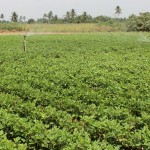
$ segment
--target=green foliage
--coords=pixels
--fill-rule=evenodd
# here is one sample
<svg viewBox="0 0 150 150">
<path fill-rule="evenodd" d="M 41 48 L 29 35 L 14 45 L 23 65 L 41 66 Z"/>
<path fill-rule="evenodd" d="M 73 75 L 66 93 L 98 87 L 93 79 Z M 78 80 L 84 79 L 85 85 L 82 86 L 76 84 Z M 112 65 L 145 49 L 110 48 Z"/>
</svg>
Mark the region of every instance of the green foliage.
<svg viewBox="0 0 150 150">
<path fill-rule="evenodd" d="M 19 36 L 0 36 L 1 47 L 0 56 L 0 77 L 1 75 L 0 85 L 0 149 L 5 150 L 17 149 L 22 150 L 26 149 L 31 150 L 35 149 L 38 150 L 87 150 L 122 150 L 127 149 L 144 150 L 149 149 L 150 145 L 150 79 L 150 60 L 149 62 L 150 53 L 149 49 L 150 43 L 146 42 L 138 41 L 138 33 L 102 33 L 98 34 L 55 35 L 38 35 L 27 37 L 27 50 L 25 53 L 22 47 L 23 37 Z M 145 33 L 148 37 L 150 33 Z"/>
<path fill-rule="evenodd" d="M 139 16 L 133 15 L 132 15 L 128 18 L 128 22 L 127 27 L 128 27 L 128 31 L 150 31 L 150 13 L 148 12 L 144 13 L 140 13 L 140 15 Z"/>
<path fill-rule="evenodd" d="M 4 14 L 0 14 L 0 19 L 4 19 Z"/>
<path fill-rule="evenodd" d="M 0 23 L 0 31 L 24 31 L 28 30 L 26 26 L 26 24 L 10 23 Z"/>
<path fill-rule="evenodd" d="M 122 10 L 121 10 L 120 6 L 116 6 L 115 10 L 115 14 L 117 14 L 119 16 L 120 15 Z"/>
<path fill-rule="evenodd" d="M 15 12 L 13 12 L 11 17 L 11 21 L 14 22 L 18 22 L 18 14 Z"/>
<path fill-rule="evenodd" d="M 30 24 L 35 22 L 35 20 L 31 18 L 31 19 L 28 20 L 29 25 Z"/>
</svg>

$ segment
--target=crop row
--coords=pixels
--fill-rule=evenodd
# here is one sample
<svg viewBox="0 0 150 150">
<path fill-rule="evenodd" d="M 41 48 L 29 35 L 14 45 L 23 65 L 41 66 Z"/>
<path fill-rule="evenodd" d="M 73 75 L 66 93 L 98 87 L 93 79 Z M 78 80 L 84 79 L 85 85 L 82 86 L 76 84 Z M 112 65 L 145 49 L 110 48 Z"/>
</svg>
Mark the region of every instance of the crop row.
<svg viewBox="0 0 150 150">
<path fill-rule="evenodd" d="M 0 38 L 1 47 L 0 56 L 0 76 L 2 77 L 0 81 L 0 132 L 1 136 L 0 145 L 1 149 L 31 149 L 62 149 L 66 150 L 81 149 L 89 149 L 93 150 L 102 149 L 133 149 L 138 150 L 150 148 L 150 100 L 150 79 L 149 43 L 145 43 L 137 41 L 137 34 L 110 33 L 108 34 L 101 33 L 101 34 L 62 35 L 56 35 L 34 36 L 28 37 L 27 53 L 22 51 L 21 42 L 22 38 L 19 36 L 11 36 Z"/>
</svg>

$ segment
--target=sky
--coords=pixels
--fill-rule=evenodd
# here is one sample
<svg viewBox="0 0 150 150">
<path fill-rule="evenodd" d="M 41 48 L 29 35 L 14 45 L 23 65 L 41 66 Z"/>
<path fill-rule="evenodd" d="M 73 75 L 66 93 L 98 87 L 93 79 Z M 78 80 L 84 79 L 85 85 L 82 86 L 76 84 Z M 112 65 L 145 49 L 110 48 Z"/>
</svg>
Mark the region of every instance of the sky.
<svg viewBox="0 0 150 150">
<path fill-rule="evenodd" d="M 6 20 L 10 19 L 11 14 L 14 10 L 19 15 L 26 16 L 27 19 L 32 18 L 36 19 L 38 18 L 42 18 L 42 17 L 44 13 L 48 13 L 49 11 L 53 11 L 53 13 L 58 15 L 59 17 L 63 17 L 66 12 L 71 10 L 72 8 L 76 10 L 77 14 L 81 14 L 85 11 L 89 14 L 93 16 L 103 15 L 107 16 L 114 17 L 115 8 L 118 4 L 120 6 L 122 10 L 122 15 L 121 13 L 120 17 L 127 17 L 131 14 L 135 14 L 138 15 L 140 11 L 141 12 L 150 12 L 150 0 L 0 0 L 0 14 L 3 13 L 5 17 Z"/>
</svg>

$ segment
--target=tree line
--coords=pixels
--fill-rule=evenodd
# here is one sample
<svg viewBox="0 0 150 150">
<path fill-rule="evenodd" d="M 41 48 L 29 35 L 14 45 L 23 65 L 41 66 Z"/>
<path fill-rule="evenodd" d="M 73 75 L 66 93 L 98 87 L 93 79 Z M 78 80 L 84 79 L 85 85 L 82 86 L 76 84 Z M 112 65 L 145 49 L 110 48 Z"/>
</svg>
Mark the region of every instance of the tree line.
<svg viewBox="0 0 150 150">
<path fill-rule="evenodd" d="M 71 10 L 66 12 L 62 18 L 58 17 L 57 15 L 52 12 L 54 11 L 49 11 L 48 13 L 44 13 L 42 17 L 36 20 L 32 18 L 31 18 L 27 20 L 25 16 L 19 16 L 16 12 L 12 12 L 10 20 L 12 21 L 6 21 L 5 18 L 4 13 L 0 14 L 0 22 L 4 22 L 25 23 L 45 23 L 49 24 L 66 23 L 99 23 L 105 25 L 119 25 L 119 23 L 125 24 L 127 28 L 127 31 L 150 31 L 150 12 L 148 12 L 140 13 L 138 16 L 133 14 L 131 15 L 127 18 L 120 18 L 119 16 L 122 12 L 122 8 L 121 10 L 120 6 L 116 6 L 114 13 L 117 16 L 114 18 L 110 17 L 101 15 L 94 17 L 93 17 L 85 11 L 82 14 L 78 15 L 77 14 L 75 10 L 76 9 L 71 9 Z"/>
<path fill-rule="evenodd" d="M 141 13 L 137 16 L 133 14 L 134 15 L 130 15 L 128 19 L 127 26 L 128 31 L 149 31 L 150 33 L 150 12 L 144 12 L 146 13 Z"/>
<path fill-rule="evenodd" d="M 103 22 L 107 21 L 111 22 L 112 20 L 112 18 L 110 17 L 101 15 L 96 17 L 93 17 L 85 11 L 80 15 L 77 15 L 76 11 L 74 10 L 76 9 L 71 9 L 71 10 L 66 12 L 64 16 L 62 18 L 58 17 L 59 16 L 55 14 L 51 11 L 47 12 L 49 13 L 44 13 L 42 17 L 37 19 L 38 20 L 36 20 L 32 18 L 31 18 L 27 20 L 25 16 L 19 16 L 16 12 L 12 12 L 10 20 L 12 21 L 6 21 L 5 18 L 4 13 L 0 14 L 0 21 L 3 22 L 11 22 L 32 23 L 36 22 L 43 23 L 92 23 L 100 21 L 105 21 Z M 117 14 L 119 16 L 121 14 L 121 10 L 120 6 L 117 6 L 115 9 L 115 14 Z M 120 20 L 122 20 L 121 18 Z"/>
</svg>

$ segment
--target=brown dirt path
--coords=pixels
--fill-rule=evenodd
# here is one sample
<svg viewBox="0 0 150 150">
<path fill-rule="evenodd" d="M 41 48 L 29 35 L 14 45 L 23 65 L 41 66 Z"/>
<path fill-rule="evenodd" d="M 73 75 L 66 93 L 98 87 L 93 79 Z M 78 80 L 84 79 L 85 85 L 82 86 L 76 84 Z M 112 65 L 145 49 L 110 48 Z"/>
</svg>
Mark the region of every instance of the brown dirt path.
<svg viewBox="0 0 150 150">
<path fill-rule="evenodd" d="M 9 31 L 0 31 L 0 35 L 26 35 L 24 34 L 31 35 L 44 35 L 57 34 L 83 34 L 80 32 L 75 32 L 77 33 L 73 32 L 35 32 L 37 33 L 31 32 L 27 32 L 29 33 L 24 32 L 12 31 L 13 32 Z"/>
</svg>

